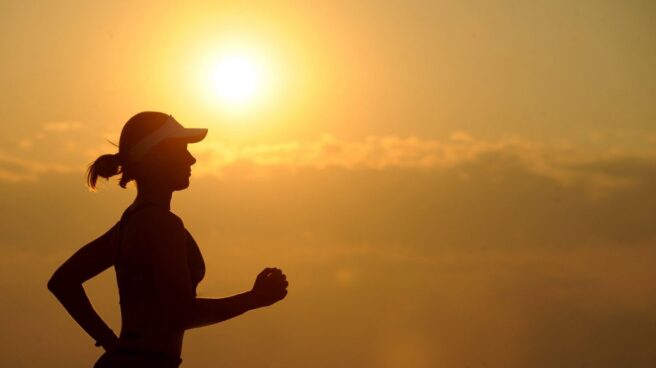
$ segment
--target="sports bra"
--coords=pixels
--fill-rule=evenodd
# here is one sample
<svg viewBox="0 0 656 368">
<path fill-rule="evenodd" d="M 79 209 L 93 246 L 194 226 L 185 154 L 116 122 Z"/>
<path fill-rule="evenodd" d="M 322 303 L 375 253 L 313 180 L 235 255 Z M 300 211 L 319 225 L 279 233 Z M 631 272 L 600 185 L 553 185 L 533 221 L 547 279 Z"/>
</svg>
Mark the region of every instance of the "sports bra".
<svg viewBox="0 0 656 368">
<path fill-rule="evenodd" d="M 153 274 L 152 265 L 141 261 L 129 261 L 121 258 L 125 251 L 122 249 L 124 224 L 128 217 L 144 207 L 151 206 L 159 206 L 154 203 L 144 203 L 137 206 L 126 209 L 123 214 L 119 223 L 115 257 L 114 264 L 119 292 L 119 305 L 126 301 L 132 301 L 148 299 L 155 299 L 155 288 L 153 282 Z M 196 288 L 198 284 L 203 278 L 205 274 L 205 264 L 200 249 L 188 230 L 185 229 L 187 236 L 187 260 L 192 284 L 193 296 L 196 297 Z"/>
</svg>

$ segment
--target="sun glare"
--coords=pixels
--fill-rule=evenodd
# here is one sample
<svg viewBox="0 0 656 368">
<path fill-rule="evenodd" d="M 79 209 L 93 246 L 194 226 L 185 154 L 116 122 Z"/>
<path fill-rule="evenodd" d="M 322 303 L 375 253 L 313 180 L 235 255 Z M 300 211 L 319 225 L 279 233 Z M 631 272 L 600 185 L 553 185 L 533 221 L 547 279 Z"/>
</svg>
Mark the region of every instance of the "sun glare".
<svg viewBox="0 0 656 368">
<path fill-rule="evenodd" d="M 255 98 L 261 83 L 261 76 L 257 66 L 251 59 L 238 55 L 230 55 L 222 57 L 212 68 L 210 79 L 211 87 L 216 97 L 224 103 L 231 105 L 242 105 L 251 101 Z"/>
<path fill-rule="evenodd" d="M 238 111 L 251 108 L 260 99 L 265 83 L 265 74 L 259 59 L 249 53 L 227 52 L 207 59 L 199 71 L 199 77 L 202 82 L 201 92 L 205 99 L 212 105 L 227 111 Z"/>
<path fill-rule="evenodd" d="M 271 52 L 265 52 L 266 48 L 256 47 L 258 45 L 236 41 L 212 42 L 206 41 L 199 45 L 194 57 L 187 60 L 196 60 L 188 66 L 195 77 L 188 79 L 194 83 L 192 87 L 196 92 L 200 102 L 211 111 L 234 117 L 244 118 L 260 111 L 271 103 L 271 91 L 275 89 L 278 71 Z"/>
</svg>

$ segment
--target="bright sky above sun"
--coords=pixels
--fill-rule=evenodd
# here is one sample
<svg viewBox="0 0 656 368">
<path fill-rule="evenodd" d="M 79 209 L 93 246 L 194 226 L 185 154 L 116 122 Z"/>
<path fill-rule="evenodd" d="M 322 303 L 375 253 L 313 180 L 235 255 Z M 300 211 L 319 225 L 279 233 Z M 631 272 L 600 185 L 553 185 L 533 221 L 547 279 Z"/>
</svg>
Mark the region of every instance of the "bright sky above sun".
<svg viewBox="0 0 656 368">
<path fill-rule="evenodd" d="M 77 4 L 57 9 L 55 5 L 2 2 L 4 34 L 2 62 L 5 116 L 12 121 L 66 120 L 83 121 L 113 129 L 138 109 L 165 109 L 191 124 L 206 124 L 223 139 L 255 140 L 315 138 L 324 133 L 353 138 L 374 134 L 392 134 L 443 137 L 460 130 L 489 137 L 505 134 L 558 137 L 622 131 L 642 133 L 651 129 L 655 80 L 653 30 L 649 19 L 653 5 L 637 2 L 588 1 L 573 3 L 555 1 L 540 5 L 467 1 L 439 1 L 404 4 L 370 2 L 316 3 L 262 3 L 256 6 L 212 2 L 124 5 Z M 23 123 L 11 130 L 25 131 L 29 124 Z"/>
<path fill-rule="evenodd" d="M 83 186 L 85 167 L 101 154 L 115 152 L 122 125 L 138 111 L 153 110 L 168 112 L 185 126 L 210 128 L 206 140 L 188 147 L 196 159 L 189 189 L 175 193 L 172 206 L 198 242 L 207 263 L 207 276 L 199 286 L 200 296 L 220 297 L 246 290 L 261 267 L 280 266 L 290 278 L 290 296 L 281 304 L 185 335 L 184 367 L 363 367 L 454 368 L 653 367 L 656 318 L 656 250 L 656 2 L 638 0 L 524 1 L 444 0 L 422 1 L 61 1 L 0 1 L 0 239 L 0 326 L 0 353 L 5 367 L 90 367 L 100 352 L 44 287 L 49 276 L 70 254 L 114 225 L 135 194 L 134 187 L 119 189 L 116 176 L 92 194 Z M 113 270 L 84 284 L 95 308 L 119 332 L 120 322 Z"/>
</svg>

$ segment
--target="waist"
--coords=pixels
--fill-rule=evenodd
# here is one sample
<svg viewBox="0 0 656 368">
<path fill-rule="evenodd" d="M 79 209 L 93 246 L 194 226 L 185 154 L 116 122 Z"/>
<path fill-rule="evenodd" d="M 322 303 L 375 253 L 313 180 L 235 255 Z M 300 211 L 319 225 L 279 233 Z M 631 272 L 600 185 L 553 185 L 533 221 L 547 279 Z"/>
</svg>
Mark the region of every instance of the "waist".
<svg viewBox="0 0 656 368">
<path fill-rule="evenodd" d="M 179 355 L 175 355 L 158 352 L 120 347 L 118 349 L 113 351 L 104 353 L 94 367 L 136 367 L 149 367 L 170 368 L 178 368 L 182 361 Z"/>
<path fill-rule="evenodd" d="M 177 361 L 181 359 L 179 354 L 175 354 L 168 352 L 156 351 L 145 349 L 140 349 L 121 346 L 116 350 L 116 352 L 127 355 L 144 357 L 160 359 L 170 361 Z"/>
<path fill-rule="evenodd" d="M 184 332 L 172 334 L 153 334 L 147 331 L 139 331 L 124 329 L 120 332 L 119 341 L 119 346 L 123 351 L 142 355 L 157 356 L 173 358 L 179 358 L 182 350 L 182 343 Z"/>
</svg>

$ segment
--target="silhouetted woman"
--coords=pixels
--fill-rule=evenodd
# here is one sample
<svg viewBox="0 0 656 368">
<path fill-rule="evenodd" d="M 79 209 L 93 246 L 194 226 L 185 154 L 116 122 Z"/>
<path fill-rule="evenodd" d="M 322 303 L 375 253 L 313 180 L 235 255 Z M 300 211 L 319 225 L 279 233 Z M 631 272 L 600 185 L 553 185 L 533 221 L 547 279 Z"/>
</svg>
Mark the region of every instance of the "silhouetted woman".
<svg viewBox="0 0 656 368">
<path fill-rule="evenodd" d="M 182 341 L 185 330 L 217 323 L 239 315 L 249 310 L 270 305 L 284 298 L 287 293 L 286 276 L 278 268 L 266 268 L 256 277 L 252 290 L 225 299 L 196 298 L 196 287 L 205 274 L 204 261 L 197 245 L 180 218 L 170 211 L 172 192 L 188 188 L 191 167 L 196 161 L 187 149 L 187 144 L 198 142 L 206 136 L 208 130 L 183 128 L 172 116 L 158 112 L 141 112 L 132 117 L 122 129 L 118 153 L 102 155 L 89 166 L 87 184 L 94 190 L 98 176 L 105 178 L 121 174 L 119 185 L 124 188 L 129 181 L 136 180 L 137 195 L 134 201 L 124 212 L 120 221 L 100 237 L 81 248 L 55 271 L 48 283 L 48 287 L 72 316 L 105 352 L 96 363 L 94 368 L 123 367 L 178 367 L 181 362 Z M 112 266 L 115 268 L 119 292 L 122 326 L 118 337 L 96 313 L 85 294 L 82 283 Z"/>
</svg>

